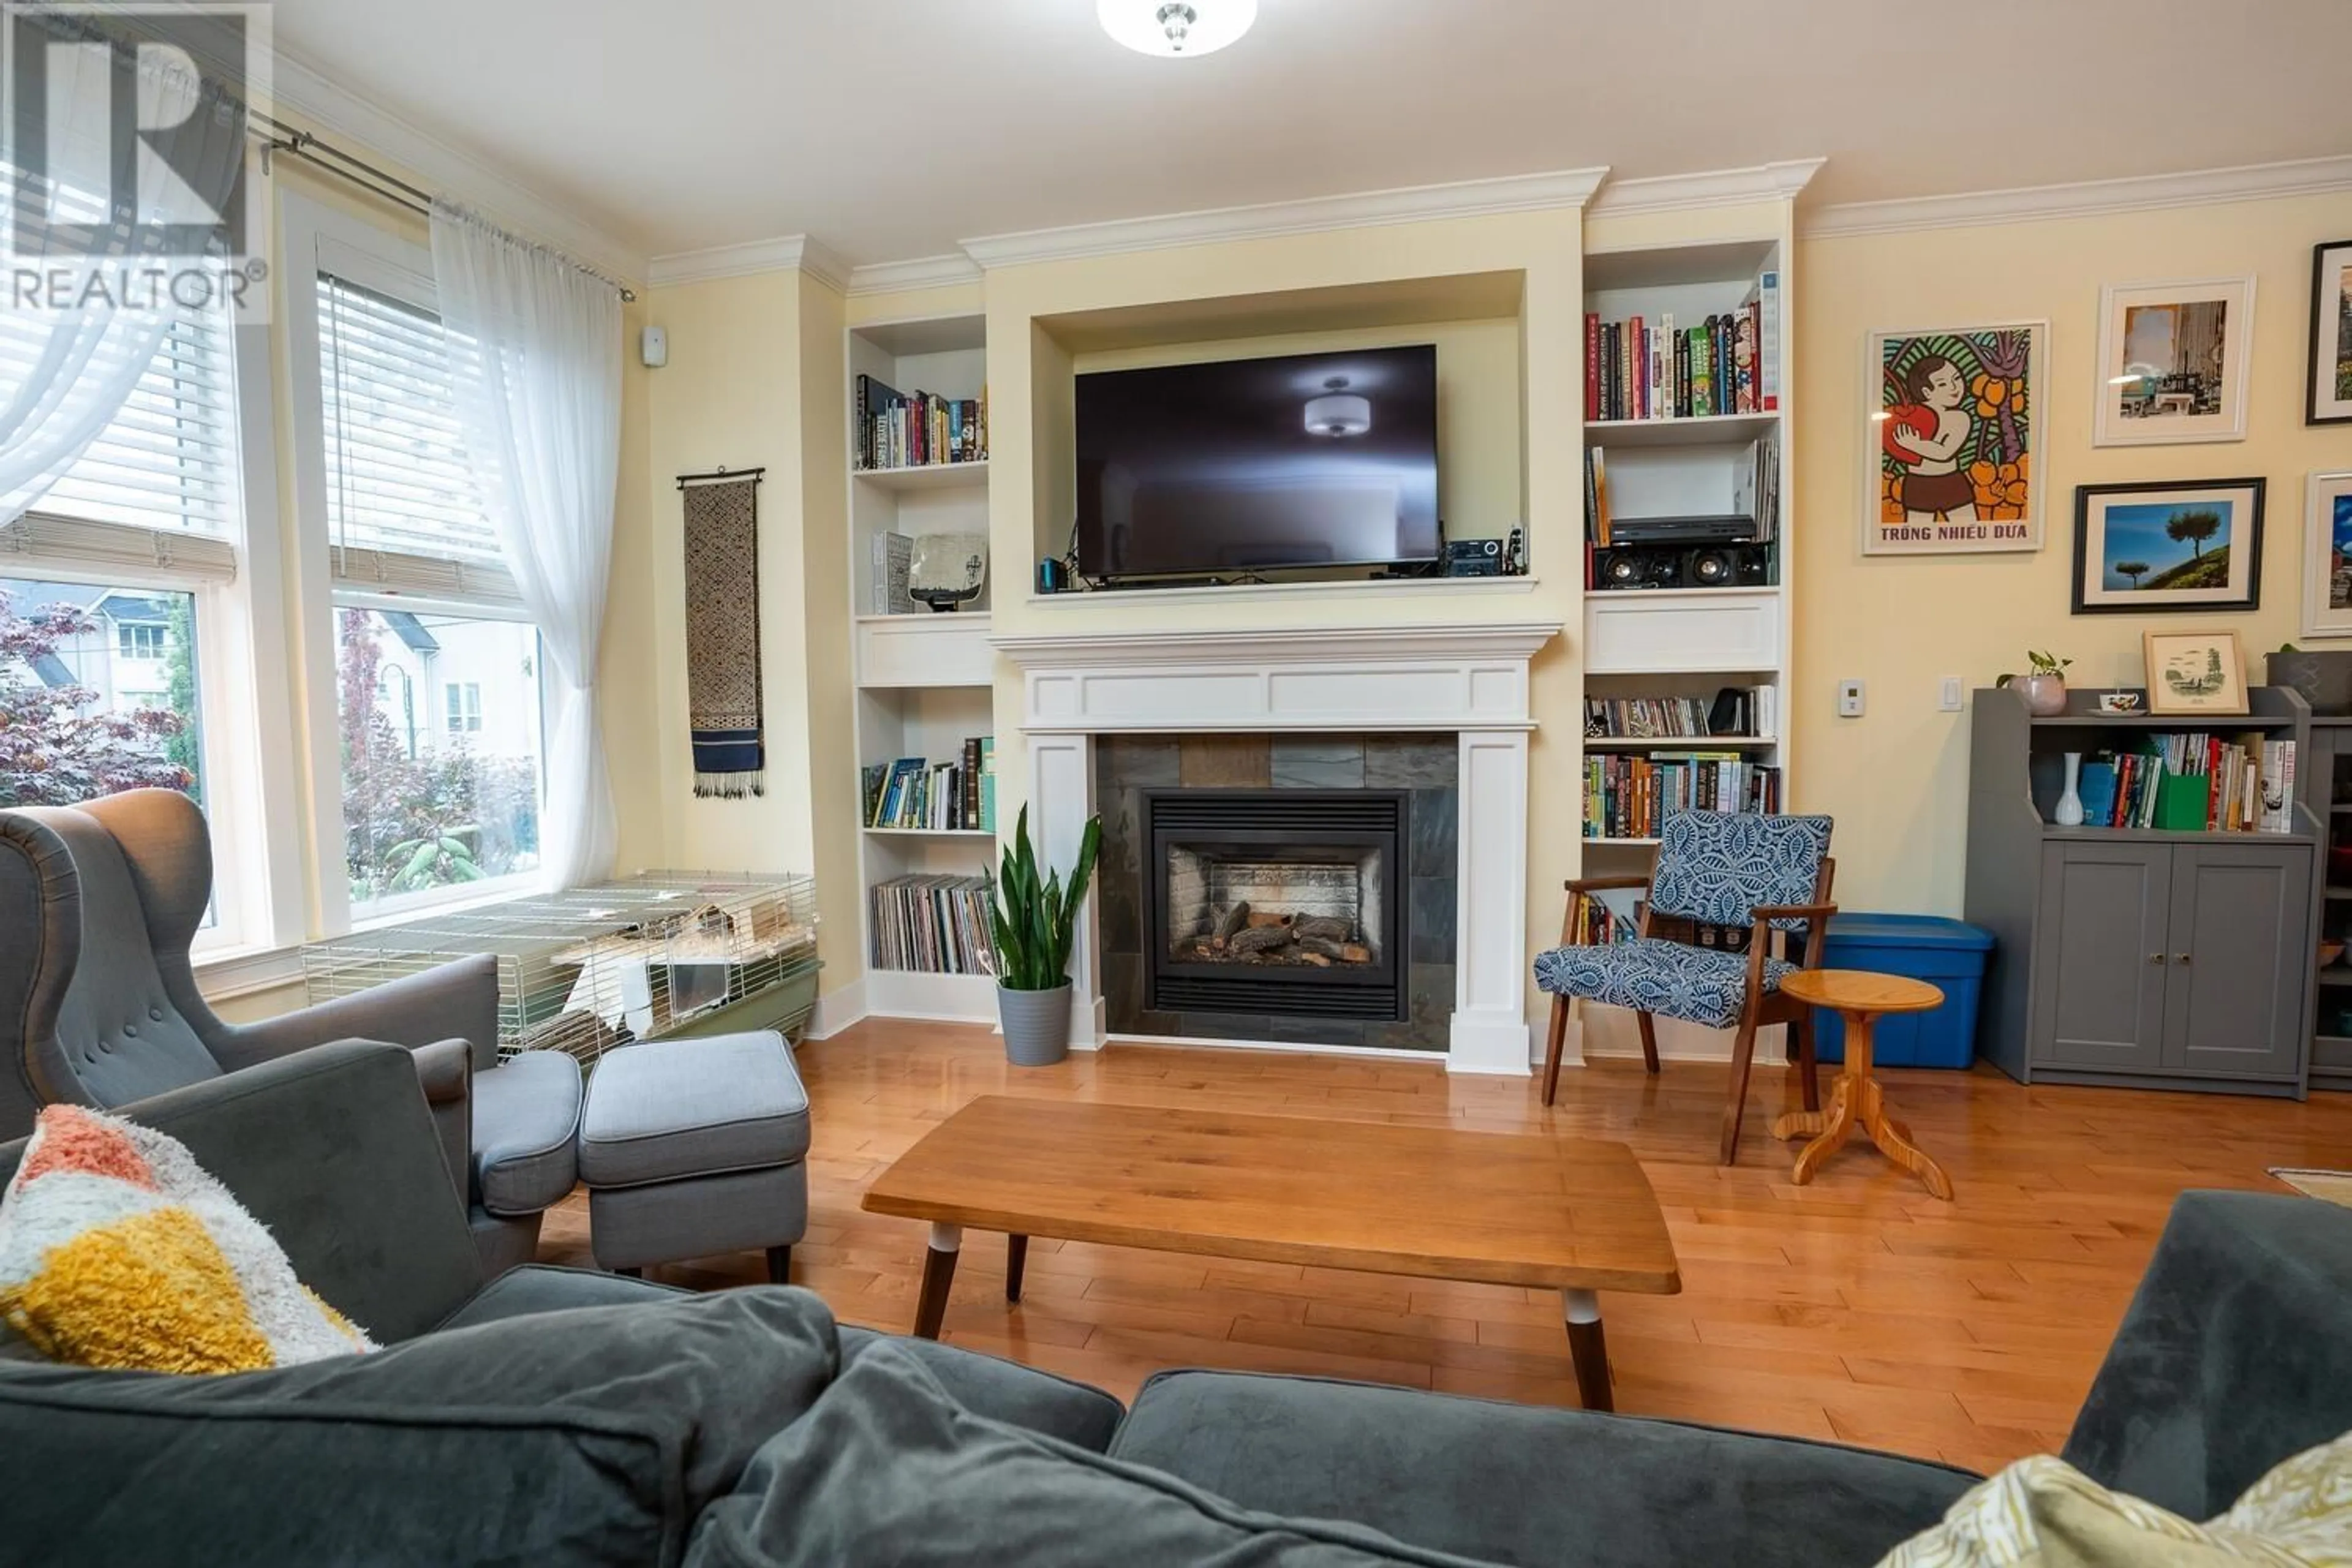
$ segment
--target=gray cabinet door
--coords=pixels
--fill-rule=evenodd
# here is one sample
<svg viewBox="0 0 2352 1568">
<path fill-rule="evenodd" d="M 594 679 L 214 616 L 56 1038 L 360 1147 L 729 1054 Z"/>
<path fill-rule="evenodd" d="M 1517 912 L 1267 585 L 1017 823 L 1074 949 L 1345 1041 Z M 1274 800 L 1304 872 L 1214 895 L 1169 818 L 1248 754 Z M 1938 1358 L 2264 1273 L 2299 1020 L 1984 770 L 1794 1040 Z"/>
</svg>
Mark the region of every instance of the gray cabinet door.
<svg viewBox="0 0 2352 1568">
<path fill-rule="evenodd" d="M 2040 910 L 2035 924 L 2034 1062 L 2056 1067 L 2138 1071 L 2159 1068 L 2164 1048 L 2166 990 L 2171 964 L 2166 942 L 2172 902 L 2173 847 L 2164 844 L 2069 840 L 2045 844 Z"/>
<path fill-rule="evenodd" d="M 2203 844 L 2175 848 L 2171 891 L 2170 951 L 2163 1066 L 2204 1076 L 2293 1078 L 2300 1068 L 2305 1008 L 2314 957 L 2309 933 L 2309 896 L 2312 850 L 2309 847 Z"/>
</svg>

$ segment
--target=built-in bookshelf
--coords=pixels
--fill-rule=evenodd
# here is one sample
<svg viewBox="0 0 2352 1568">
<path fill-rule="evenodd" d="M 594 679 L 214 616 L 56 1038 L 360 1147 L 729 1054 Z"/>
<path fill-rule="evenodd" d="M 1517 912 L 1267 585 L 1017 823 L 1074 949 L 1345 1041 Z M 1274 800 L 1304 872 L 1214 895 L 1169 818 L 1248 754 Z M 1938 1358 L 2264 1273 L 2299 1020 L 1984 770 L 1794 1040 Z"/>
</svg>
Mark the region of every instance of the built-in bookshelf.
<svg viewBox="0 0 2352 1568">
<path fill-rule="evenodd" d="M 1790 705 L 1792 496 L 1792 223 L 1789 211 L 1727 213 L 1720 226 L 1593 220 L 1588 223 L 1581 342 L 1575 344 L 1585 391 L 1581 440 L 1585 462 L 1583 873 L 1588 876 L 1633 875 L 1652 867 L 1663 818 L 1673 809 L 1792 809 L 1783 742 Z M 1586 905 L 1584 940 L 1620 940 L 1634 931 L 1638 894 L 1609 893 Z M 1720 1036 L 1664 1021 L 1657 1028 L 1669 1056 L 1725 1056 Z M 1587 1014 L 1585 1050 L 1619 1055 L 1636 1047 L 1624 1019 Z"/>
<path fill-rule="evenodd" d="M 977 919 L 995 858 L 991 791 L 994 723 L 989 593 L 953 613 L 936 613 L 907 597 L 905 573 L 916 542 L 927 535 L 988 533 L 988 468 L 984 431 L 985 320 L 978 314 L 855 325 L 847 331 L 850 592 L 856 656 L 857 768 L 861 801 L 859 938 L 866 966 L 865 1010 L 877 1016 L 991 1021 L 994 1016 L 993 982 L 982 953 L 986 931 Z"/>
</svg>

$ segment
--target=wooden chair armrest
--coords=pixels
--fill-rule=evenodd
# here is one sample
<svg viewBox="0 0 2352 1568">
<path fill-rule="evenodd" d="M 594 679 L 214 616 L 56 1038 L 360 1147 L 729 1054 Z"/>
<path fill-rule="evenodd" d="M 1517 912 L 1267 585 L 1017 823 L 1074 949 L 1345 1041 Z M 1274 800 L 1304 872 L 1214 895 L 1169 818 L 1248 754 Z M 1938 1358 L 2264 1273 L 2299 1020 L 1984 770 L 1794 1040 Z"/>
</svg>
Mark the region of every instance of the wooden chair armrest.
<svg viewBox="0 0 2352 1568">
<path fill-rule="evenodd" d="M 1647 889 L 1652 879 L 1648 875 L 1622 874 L 1614 876 L 1570 879 L 1563 886 L 1570 894 L 1581 895 L 1596 891 Z"/>
<path fill-rule="evenodd" d="M 1758 906 L 1751 909 L 1751 921 L 1759 926 L 1778 920 L 1798 919 L 1825 921 L 1837 913 L 1838 906 L 1832 903 L 1814 905 L 1787 906 Z"/>
<path fill-rule="evenodd" d="M 1753 929 L 1750 943 L 1752 984 L 1761 985 L 1762 958 L 1769 946 L 1774 920 L 1803 920 L 1809 922 L 1802 968 L 1818 969 L 1826 921 L 1838 912 L 1834 902 L 1811 905 L 1780 906 L 1758 906 L 1750 909 Z"/>
</svg>

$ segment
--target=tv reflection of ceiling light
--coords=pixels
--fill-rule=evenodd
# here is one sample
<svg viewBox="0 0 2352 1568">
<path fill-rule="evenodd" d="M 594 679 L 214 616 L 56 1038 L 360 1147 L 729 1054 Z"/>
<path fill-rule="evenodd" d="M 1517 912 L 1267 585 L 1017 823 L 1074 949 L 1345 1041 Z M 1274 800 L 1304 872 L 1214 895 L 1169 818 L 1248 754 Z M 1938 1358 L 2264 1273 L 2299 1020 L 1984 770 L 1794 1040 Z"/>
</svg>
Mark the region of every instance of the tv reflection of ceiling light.
<svg viewBox="0 0 2352 1568">
<path fill-rule="evenodd" d="M 1310 434 L 1337 438 L 1365 435 L 1370 429 L 1370 404 L 1365 397 L 1344 391 L 1349 384 L 1346 377 L 1333 377 L 1325 384 L 1326 392 L 1305 404 L 1305 427 Z"/>
</svg>

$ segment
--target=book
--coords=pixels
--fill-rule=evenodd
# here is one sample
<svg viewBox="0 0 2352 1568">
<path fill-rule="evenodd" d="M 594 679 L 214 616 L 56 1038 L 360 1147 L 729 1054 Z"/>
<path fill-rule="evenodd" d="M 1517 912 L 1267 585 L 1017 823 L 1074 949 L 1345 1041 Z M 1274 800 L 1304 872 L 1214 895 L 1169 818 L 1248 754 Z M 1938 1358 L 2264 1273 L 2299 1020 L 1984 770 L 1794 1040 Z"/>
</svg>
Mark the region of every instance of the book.
<svg viewBox="0 0 2352 1568">
<path fill-rule="evenodd" d="M 997 830 L 996 790 L 997 770 L 993 736 L 982 737 L 980 757 L 980 827 L 992 833 Z"/>
<path fill-rule="evenodd" d="M 901 615 L 919 613 L 925 608 L 911 597 L 909 591 L 912 539 L 906 534 L 887 531 L 875 534 L 870 541 L 870 596 L 868 613 L 877 615 Z"/>
<path fill-rule="evenodd" d="M 1779 277 L 1776 269 L 1765 269 L 1759 275 L 1752 294 L 1757 314 L 1757 409 L 1760 412 L 1775 412 L 1779 409 L 1780 347 L 1780 318 Z"/>
</svg>

